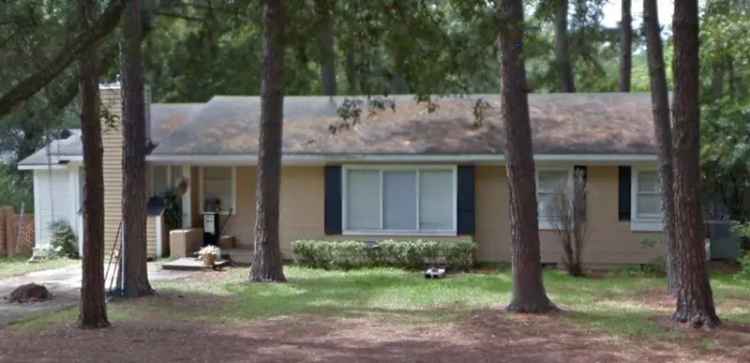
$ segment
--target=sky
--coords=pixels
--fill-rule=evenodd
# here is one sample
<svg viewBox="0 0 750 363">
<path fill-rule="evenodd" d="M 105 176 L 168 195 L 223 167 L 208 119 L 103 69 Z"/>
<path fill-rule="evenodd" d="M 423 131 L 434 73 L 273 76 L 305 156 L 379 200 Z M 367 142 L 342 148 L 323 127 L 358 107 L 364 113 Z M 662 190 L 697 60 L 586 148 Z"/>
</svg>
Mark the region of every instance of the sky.
<svg viewBox="0 0 750 363">
<path fill-rule="evenodd" d="M 603 9 L 603 25 L 609 27 L 616 27 L 621 17 L 621 0 L 609 0 L 605 5 Z M 657 0 L 660 26 L 671 25 L 671 23 L 674 4 L 673 0 Z M 643 4 L 642 0 L 631 0 L 631 14 L 633 18 L 633 28 L 638 28 L 642 25 Z M 698 1 L 701 3 L 704 1 Z"/>
</svg>

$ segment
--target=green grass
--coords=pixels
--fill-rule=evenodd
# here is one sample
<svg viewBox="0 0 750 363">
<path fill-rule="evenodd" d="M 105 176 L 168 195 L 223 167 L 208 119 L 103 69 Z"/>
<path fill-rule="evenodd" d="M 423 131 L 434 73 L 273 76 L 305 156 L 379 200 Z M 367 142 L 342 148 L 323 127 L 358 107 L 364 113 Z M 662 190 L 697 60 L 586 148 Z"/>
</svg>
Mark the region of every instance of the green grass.
<svg viewBox="0 0 750 363">
<path fill-rule="evenodd" d="M 21 275 L 32 272 L 44 270 L 48 269 L 52 269 L 70 266 L 80 263 L 81 261 L 62 258 L 42 260 L 37 262 L 32 263 L 28 263 L 29 257 L 0 257 L 0 279 Z"/>
<path fill-rule="evenodd" d="M 443 280 L 425 280 L 420 273 L 384 268 L 343 271 L 329 271 L 287 266 L 285 271 L 289 281 L 285 284 L 253 284 L 246 282 L 247 269 L 231 269 L 218 277 L 161 282 L 155 284 L 161 295 L 153 298 L 109 304 L 110 317 L 113 321 L 131 319 L 202 320 L 241 323 L 259 319 L 310 314 L 341 317 L 375 316 L 405 323 L 435 323 L 459 319 L 478 309 L 499 309 L 509 302 L 511 286 L 510 272 L 506 268 L 497 272 L 454 274 Z M 671 314 L 672 306 L 659 307 L 647 298 L 659 298 L 659 292 L 664 286 L 664 279 L 653 275 L 616 273 L 596 278 L 571 278 L 561 271 L 545 271 L 545 284 L 551 299 L 565 311 L 561 319 L 582 329 L 604 332 L 613 336 L 651 338 L 678 338 L 680 333 L 668 330 L 658 325 L 654 318 Z M 725 321 L 750 322 L 750 284 L 728 275 L 714 275 L 713 286 L 720 315 Z M 34 327 L 68 319 L 70 312 L 61 312 L 59 317 L 43 317 L 41 322 L 29 321 L 24 325 Z"/>
</svg>

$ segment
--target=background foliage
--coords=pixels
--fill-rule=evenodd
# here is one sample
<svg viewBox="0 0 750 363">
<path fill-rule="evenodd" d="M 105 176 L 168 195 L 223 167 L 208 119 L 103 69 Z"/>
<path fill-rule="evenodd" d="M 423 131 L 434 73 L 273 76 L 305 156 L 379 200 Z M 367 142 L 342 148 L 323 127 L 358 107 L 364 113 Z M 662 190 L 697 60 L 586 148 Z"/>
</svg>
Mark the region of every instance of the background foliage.
<svg viewBox="0 0 750 363">
<path fill-rule="evenodd" d="M 336 93 L 369 95 L 409 93 L 423 97 L 427 94 L 498 93 L 500 76 L 497 51 L 494 1 L 472 0 L 289 0 L 285 92 L 292 95 L 325 94 L 322 75 L 326 70 L 334 74 Z M 145 73 L 155 102 L 205 102 L 215 95 L 259 94 L 260 87 L 262 36 L 261 0 L 148 0 L 146 4 Z M 703 161 L 707 200 L 731 212 L 733 218 L 747 219 L 748 181 L 748 106 L 750 102 L 750 15 L 747 1 L 735 0 L 706 0 L 701 11 L 701 48 L 703 92 Z M 18 172 L 14 164 L 54 138 L 62 128 L 78 127 L 76 67 L 70 67 L 44 89 L 0 121 L 0 158 L 5 166 L 0 167 L 0 203 L 32 208 L 30 172 Z M 33 72 L 70 40 L 78 25 L 73 2 L 65 0 L 3 0 L 0 13 L 0 93 L 6 91 L 26 75 Z M 608 0 L 570 0 L 568 18 L 571 60 L 578 92 L 606 92 L 618 89 L 619 30 L 602 25 L 602 9 Z M 554 92 L 560 90 L 554 58 L 553 0 L 532 0 L 527 3 L 527 33 L 525 51 L 529 83 L 533 92 Z M 643 92 L 650 90 L 641 30 L 634 29 L 632 91 Z M 120 36 L 116 33 L 101 46 L 104 81 L 117 80 L 119 72 L 118 43 Z M 664 27 L 666 65 L 671 66 L 671 31 Z M 634 24 L 639 24 L 641 9 L 633 8 Z M 331 38 L 321 36 L 330 30 Z M 101 0 L 101 9 L 109 2 Z"/>
</svg>

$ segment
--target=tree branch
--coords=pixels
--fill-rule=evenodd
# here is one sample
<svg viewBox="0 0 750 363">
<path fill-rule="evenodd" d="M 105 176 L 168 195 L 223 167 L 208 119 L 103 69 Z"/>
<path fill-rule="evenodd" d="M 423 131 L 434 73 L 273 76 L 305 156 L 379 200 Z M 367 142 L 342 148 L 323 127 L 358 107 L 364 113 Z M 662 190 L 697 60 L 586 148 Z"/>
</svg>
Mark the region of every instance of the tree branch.
<svg viewBox="0 0 750 363">
<path fill-rule="evenodd" d="M 37 72 L 25 78 L 0 97 L 0 118 L 11 112 L 23 102 L 32 96 L 58 76 L 62 72 L 85 51 L 97 45 L 107 37 L 117 26 L 122 13 L 128 0 L 112 0 L 108 7 L 90 30 L 81 33 L 74 37 L 72 43 L 66 46 L 43 67 Z"/>
</svg>

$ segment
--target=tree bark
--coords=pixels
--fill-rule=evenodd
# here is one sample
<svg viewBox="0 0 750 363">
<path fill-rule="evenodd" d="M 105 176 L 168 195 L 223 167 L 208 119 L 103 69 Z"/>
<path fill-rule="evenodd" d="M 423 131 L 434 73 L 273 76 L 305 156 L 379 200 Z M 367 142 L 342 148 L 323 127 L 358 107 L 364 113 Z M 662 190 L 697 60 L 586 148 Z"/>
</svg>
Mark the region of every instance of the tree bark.
<svg viewBox="0 0 750 363">
<path fill-rule="evenodd" d="M 674 179 L 676 250 L 680 265 L 679 272 L 680 276 L 677 297 L 677 306 L 672 318 L 676 322 L 687 323 L 694 327 L 705 326 L 711 328 L 718 326 L 720 321 L 715 311 L 710 283 L 705 261 L 706 256 L 704 245 L 705 229 L 701 206 L 699 154 L 700 145 L 699 118 L 699 25 L 697 0 L 683 0 L 675 2 L 673 21 L 674 47 L 674 101 L 673 105 L 674 133 Z"/>
<path fill-rule="evenodd" d="M 673 186 L 674 178 L 673 171 L 672 136 L 668 93 L 661 35 L 661 30 L 658 20 L 656 0 L 643 0 L 644 7 L 643 12 L 645 32 L 647 43 L 647 52 L 651 91 L 652 108 L 655 136 L 659 150 L 658 156 L 660 178 L 662 193 L 662 201 L 665 247 L 666 247 L 666 262 L 668 289 L 672 294 L 676 294 L 679 283 L 678 262 L 675 253 L 674 197 Z"/>
<path fill-rule="evenodd" d="M 99 45 L 114 29 L 118 25 L 121 14 L 125 6 L 126 0 L 113 0 L 100 17 L 82 32 L 76 35 L 68 45 L 61 48 L 61 50 L 36 72 L 25 78 L 0 97 L 0 118 L 11 112 L 23 102 L 31 97 L 57 77 L 61 73 L 73 62 L 88 50 Z"/>
<path fill-rule="evenodd" d="M 620 71 L 619 90 L 622 92 L 630 92 L 631 88 L 632 51 L 632 28 L 631 5 L 631 0 L 622 0 L 621 35 L 621 46 Z"/>
<path fill-rule="evenodd" d="M 279 214 L 283 113 L 283 81 L 284 59 L 285 4 L 283 0 L 266 0 L 264 10 L 264 48 L 263 79 L 261 93 L 261 113 L 258 155 L 256 201 L 255 250 L 249 280 L 257 282 L 286 282 L 281 257 L 279 237 Z"/>
<path fill-rule="evenodd" d="M 542 313 L 556 310 L 555 306 L 547 297 L 543 283 L 538 226 L 535 174 L 529 116 L 525 67 L 522 53 L 524 28 L 523 13 L 523 5 L 521 0 L 502 0 L 498 12 L 499 41 L 501 49 L 502 89 L 502 111 L 506 142 L 507 171 L 509 180 L 511 220 L 513 297 L 507 311 L 526 313 Z"/>
<path fill-rule="evenodd" d="M 556 3 L 554 24 L 555 26 L 555 61 L 560 81 L 560 92 L 575 93 L 575 82 L 569 48 L 568 29 L 568 0 L 554 0 Z"/>
<path fill-rule="evenodd" d="M 324 94 L 330 96 L 335 96 L 337 92 L 336 67 L 335 39 L 333 10 L 334 12 L 334 2 L 330 0 L 315 0 L 315 6 L 318 17 L 318 39 L 320 54 L 321 80 Z"/>
<path fill-rule="evenodd" d="M 82 278 L 80 312 L 78 323 L 81 328 L 92 329 L 103 328 L 109 326 L 105 302 L 104 259 L 104 206 L 103 153 L 101 126 L 99 115 L 99 91 L 96 47 L 90 47 L 80 55 L 79 65 L 81 100 L 81 124 L 85 178 L 84 199 L 84 219 Z M 93 23 L 96 6 L 96 0 L 78 0 L 79 14 L 85 29 Z"/>
<path fill-rule="evenodd" d="M 138 297 L 154 294 L 149 282 L 147 269 L 146 220 L 146 178 L 145 174 L 146 132 L 142 41 L 143 37 L 142 8 L 142 0 L 134 0 L 129 2 L 124 14 L 122 54 L 122 65 L 123 149 L 123 161 L 122 165 L 123 175 L 122 205 L 123 211 L 123 256 L 121 260 L 124 267 L 119 271 L 124 275 L 122 291 L 124 297 Z"/>
</svg>

